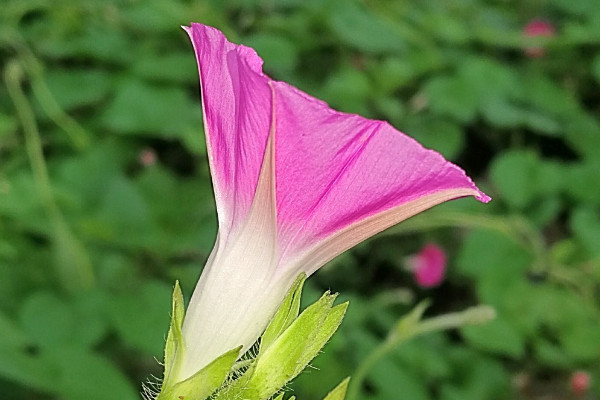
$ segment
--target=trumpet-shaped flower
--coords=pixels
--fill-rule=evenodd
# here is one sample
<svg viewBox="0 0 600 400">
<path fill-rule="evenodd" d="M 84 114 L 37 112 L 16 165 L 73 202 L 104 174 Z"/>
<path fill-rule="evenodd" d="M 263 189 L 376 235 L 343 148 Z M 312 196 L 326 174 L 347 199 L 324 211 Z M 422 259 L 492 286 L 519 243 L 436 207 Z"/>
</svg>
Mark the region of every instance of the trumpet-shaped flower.
<svg viewBox="0 0 600 400">
<path fill-rule="evenodd" d="M 262 72 L 262 61 L 253 49 L 230 43 L 219 30 L 199 24 L 184 28 L 192 40 L 198 62 L 202 93 L 202 103 L 208 153 L 218 216 L 218 237 L 189 304 L 182 330 L 185 348 L 178 380 L 186 379 L 220 355 L 240 345 L 248 349 L 260 336 L 296 277 L 302 272 L 310 275 L 331 259 L 372 235 L 439 203 L 464 196 L 474 196 L 485 203 L 489 200 L 459 168 L 386 123 L 332 110 L 327 104 L 283 82 L 273 80 Z"/>
</svg>

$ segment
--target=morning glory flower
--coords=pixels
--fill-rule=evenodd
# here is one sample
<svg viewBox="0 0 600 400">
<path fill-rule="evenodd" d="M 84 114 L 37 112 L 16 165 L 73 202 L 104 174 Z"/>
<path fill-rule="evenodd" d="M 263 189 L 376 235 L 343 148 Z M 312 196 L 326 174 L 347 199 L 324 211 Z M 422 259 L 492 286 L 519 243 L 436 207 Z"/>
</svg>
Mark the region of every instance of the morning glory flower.
<svg viewBox="0 0 600 400">
<path fill-rule="evenodd" d="M 458 167 L 448 162 L 438 153 L 424 148 L 414 140 L 393 128 L 390 124 L 332 110 L 327 104 L 283 82 L 273 80 L 262 72 L 262 61 L 253 49 L 231 43 L 217 29 L 199 24 L 184 28 L 191 38 L 199 66 L 204 124 L 218 218 L 218 237 L 189 304 L 182 329 L 185 348 L 178 380 L 186 379 L 222 354 L 240 345 L 247 351 L 262 333 L 291 285 L 301 272 L 310 275 L 336 256 L 380 231 L 444 201 L 471 195 L 483 202 L 490 201 Z"/>
<path fill-rule="evenodd" d="M 429 288 L 437 286 L 441 284 L 444 278 L 447 261 L 446 255 L 443 249 L 435 243 L 430 243 L 425 246 L 415 255 L 409 258 L 408 263 L 409 269 L 413 271 L 415 280 L 420 287 L 425 288 Z"/>
<path fill-rule="evenodd" d="M 523 30 L 524 35 L 531 38 L 540 37 L 545 37 L 550 38 L 556 35 L 556 30 L 553 24 L 545 20 L 539 19 L 534 19 L 525 26 Z M 528 57 L 533 58 L 540 58 L 545 56 L 546 51 L 544 47 L 540 45 L 532 46 L 525 48 L 525 53 Z"/>
</svg>

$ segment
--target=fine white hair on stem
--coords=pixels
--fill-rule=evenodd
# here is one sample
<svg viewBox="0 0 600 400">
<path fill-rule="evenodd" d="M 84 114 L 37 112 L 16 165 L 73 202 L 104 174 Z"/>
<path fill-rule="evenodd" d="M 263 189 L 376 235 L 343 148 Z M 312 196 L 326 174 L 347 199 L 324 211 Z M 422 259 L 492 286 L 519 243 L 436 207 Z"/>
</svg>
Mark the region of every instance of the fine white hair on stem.
<svg viewBox="0 0 600 400">
<path fill-rule="evenodd" d="M 142 390 L 141 394 L 144 400 L 154 400 L 159 395 L 162 384 L 162 379 L 155 376 L 151 375 L 146 382 L 142 384 Z"/>
</svg>

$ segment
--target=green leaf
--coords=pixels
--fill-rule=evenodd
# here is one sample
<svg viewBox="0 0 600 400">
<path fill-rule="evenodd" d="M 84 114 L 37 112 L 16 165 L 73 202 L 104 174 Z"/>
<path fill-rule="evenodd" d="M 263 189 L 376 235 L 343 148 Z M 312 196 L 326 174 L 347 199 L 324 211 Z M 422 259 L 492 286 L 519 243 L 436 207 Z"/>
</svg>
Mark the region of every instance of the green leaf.
<svg viewBox="0 0 600 400">
<path fill-rule="evenodd" d="M 374 100 L 374 105 L 379 113 L 389 121 L 393 125 L 398 126 L 402 125 L 403 117 L 406 113 L 405 106 L 401 100 L 392 96 L 388 96 L 378 95 Z"/>
<path fill-rule="evenodd" d="M 581 113 L 578 115 L 569 115 L 565 128 L 565 132 L 564 136 L 565 140 L 570 147 L 574 149 L 580 154 L 593 161 L 598 160 L 600 145 L 600 122 L 594 117 L 588 114 Z"/>
<path fill-rule="evenodd" d="M 261 338 L 259 356 L 286 330 L 298 316 L 303 285 L 307 277 L 305 273 L 299 275 L 289 291 L 280 307 L 268 326 Z"/>
<path fill-rule="evenodd" d="M 592 64 L 592 73 L 597 82 L 600 83 L 600 55 L 597 55 L 594 60 Z"/>
<path fill-rule="evenodd" d="M 0 341 L 0 347 L 13 348 L 22 348 L 27 345 L 28 341 L 26 336 L 13 321 L 10 317 L 0 310 L 0 338 L 2 338 Z"/>
<path fill-rule="evenodd" d="M 345 397 L 347 389 L 350 379 L 350 377 L 347 377 L 331 391 L 327 394 L 327 396 L 322 400 L 343 400 Z"/>
<path fill-rule="evenodd" d="M 500 99 L 518 93 L 520 86 L 520 82 L 512 69 L 490 58 L 470 56 L 466 58 L 459 66 L 457 74 L 464 86 L 464 88 L 470 92 L 472 96 L 476 97 L 480 106 L 485 106 L 488 100 L 495 98 Z"/>
<path fill-rule="evenodd" d="M 575 236 L 583 245 L 588 251 L 591 256 L 600 257 L 600 248 L 598 245 L 600 242 L 600 212 L 599 214 L 596 208 L 580 206 L 573 211 L 570 224 Z"/>
<path fill-rule="evenodd" d="M 600 205 L 600 185 L 590 185 L 590 182 L 598 182 L 600 179 L 600 159 L 591 159 L 584 162 L 580 162 L 569 166 L 566 170 L 565 185 L 568 191 L 568 194 L 577 202 L 591 203 Z"/>
<path fill-rule="evenodd" d="M 87 250 L 84 245 L 77 236 L 62 219 L 54 223 L 53 238 L 54 261 L 63 287 L 70 293 L 76 293 L 88 290 L 93 286 L 95 279 L 93 266 Z"/>
<path fill-rule="evenodd" d="M 374 14 L 368 9 L 361 7 L 353 1 L 336 1 L 331 6 L 331 15 L 328 19 L 333 31 L 340 40 L 362 51 L 374 53 L 388 52 L 401 53 L 406 49 L 406 45 L 404 35 L 399 31 L 388 20 L 381 18 Z"/>
<path fill-rule="evenodd" d="M 378 86 L 378 90 L 386 94 L 394 93 L 398 89 L 411 82 L 411 79 L 416 75 L 415 66 L 403 57 L 394 56 L 390 56 L 381 61 L 380 64 L 374 65 L 371 74 L 375 82 Z"/>
<path fill-rule="evenodd" d="M 448 12 L 450 10 L 441 8 L 437 13 L 433 11 L 427 14 L 425 21 L 427 23 L 427 27 L 438 40 L 455 45 L 462 45 L 468 42 L 472 34 L 471 30 L 467 28 L 467 22 L 459 19 L 454 15 Z"/>
<path fill-rule="evenodd" d="M 562 136 L 563 132 L 561 124 L 557 120 L 557 119 L 543 112 L 528 111 L 523 114 L 524 120 L 524 124 L 528 127 L 534 131 L 538 133 L 543 133 L 547 135 L 554 136 Z"/>
<path fill-rule="evenodd" d="M 157 34 L 162 35 L 173 32 L 173 28 L 189 22 L 187 15 L 188 10 L 183 3 L 177 2 L 172 2 L 166 3 L 160 0 L 150 0 L 148 1 L 132 3 L 122 11 L 123 22 L 132 29 L 145 35 Z"/>
<path fill-rule="evenodd" d="M 497 318 L 485 324 L 466 326 L 461 329 L 462 334 L 469 343 L 475 347 L 495 353 L 512 357 L 519 358 L 523 356 L 525 349 L 524 339 L 512 325 L 508 321 L 501 318 Z"/>
<path fill-rule="evenodd" d="M 27 354 L 20 350 L 0 346 L 0 377 L 15 382 L 32 389 L 43 391 L 49 393 L 56 393 L 56 383 L 60 377 L 60 373 L 53 364 L 46 359 Z"/>
<path fill-rule="evenodd" d="M 40 41 L 39 45 L 41 50 L 46 54 L 56 57 L 69 57 L 92 60 L 94 62 L 123 64 L 131 60 L 135 55 L 131 50 L 131 42 L 127 36 L 110 24 L 85 24 L 84 29 L 79 32 L 75 31 L 70 35 L 61 37 L 62 40 L 52 40 Z"/>
<path fill-rule="evenodd" d="M 181 330 L 185 313 L 183 296 L 179 285 L 179 281 L 176 281 L 173 292 L 171 318 L 170 327 L 168 333 L 165 347 L 164 362 L 164 376 L 163 385 L 166 387 L 170 387 L 172 379 L 176 379 L 181 363 L 184 347 L 183 339 Z"/>
<path fill-rule="evenodd" d="M 597 322 L 596 318 L 592 317 L 586 321 L 582 320 L 574 324 L 561 333 L 561 342 L 566 353 L 580 362 L 588 362 L 593 363 L 600 355 L 600 342 L 598 339 L 600 336 L 600 327 Z"/>
<path fill-rule="evenodd" d="M 368 396 L 367 398 L 375 400 L 381 400 L 398 399 L 398 393 L 402 393 L 402 400 L 430 400 L 425 383 L 421 377 L 414 371 L 409 368 L 391 360 L 385 360 L 379 362 L 374 366 L 369 375 L 369 381 L 376 391 L 376 396 Z"/>
<path fill-rule="evenodd" d="M 461 79 L 456 77 L 442 76 L 436 76 L 428 81 L 423 89 L 428 103 L 432 111 L 439 114 L 453 118 L 463 123 L 471 121 L 475 117 L 479 103 L 478 95 L 469 88 L 469 84 Z"/>
<path fill-rule="evenodd" d="M 181 51 L 166 54 L 160 53 L 149 53 L 137 60 L 133 66 L 133 71 L 136 76 L 142 77 L 150 80 L 157 81 L 184 83 L 191 83 L 196 84 L 197 78 L 195 61 L 193 57 L 190 57 L 188 52 Z"/>
<path fill-rule="evenodd" d="M 460 250 L 456 263 L 459 271 L 476 280 L 476 290 L 482 302 L 494 305 L 501 304 L 506 301 L 506 292 L 508 288 L 521 283 L 524 279 L 525 272 L 532 264 L 534 260 L 531 253 L 508 236 L 490 230 L 474 230 L 466 238 Z"/>
<path fill-rule="evenodd" d="M 493 161 L 491 168 L 491 176 L 493 181 L 505 202 L 511 206 L 520 209 L 526 207 L 535 199 L 538 194 L 538 189 L 539 161 L 537 157 L 533 152 L 516 150 L 503 153 Z"/>
<path fill-rule="evenodd" d="M 322 87 L 322 97 L 334 107 L 343 111 L 367 114 L 369 111 L 365 104 L 371 90 L 371 86 L 368 79 L 364 73 L 350 68 L 343 68 L 331 76 Z"/>
<path fill-rule="evenodd" d="M 525 99 L 530 106 L 542 113 L 548 115 L 563 116 L 567 118 L 571 118 L 579 111 L 579 106 L 571 91 L 567 90 L 564 86 L 557 84 L 555 80 L 545 75 L 536 73 L 527 76 L 527 90 L 523 92 Z"/>
<path fill-rule="evenodd" d="M 168 305 L 171 294 L 170 286 L 158 281 L 150 281 L 144 283 L 142 287 L 133 288 L 127 293 L 114 296 L 111 300 L 109 310 L 109 318 L 120 337 L 126 344 L 147 354 L 156 357 L 160 356 L 164 347 L 164 328 L 169 322 L 168 317 L 169 309 Z"/>
<path fill-rule="evenodd" d="M 0 112 L 0 138 L 11 133 L 16 132 L 17 128 L 17 120 L 14 116 L 10 115 Z"/>
<path fill-rule="evenodd" d="M 24 301 L 19 313 L 22 328 L 33 342 L 39 346 L 46 348 L 60 347 L 72 343 L 76 338 L 77 318 L 69 304 L 63 301 L 50 292 L 36 292 Z"/>
<path fill-rule="evenodd" d="M 67 400 L 112 400 L 116 399 L 125 400 L 135 400 L 139 398 L 137 390 L 119 368 L 105 357 L 76 348 L 62 349 L 50 352 L 49 357 L 59 369 L 60 373 L 59 378 L 54 381 L 55 390 L 60 393 L 59 398 Z"/>
<path fill-rule="evenodd" d="M 464 133 L 461 127 L 457 124 L 448 119 L 434 118 L 412 118 L 405 129 L 408 133 L 426 147 L 433 149 L 441 153 L 445 158 L 450 159 L 456 158 L 462 150 L 465 142 L 464 137 Z"/>
<path fill-rule="evenodd" d="M 57 102 L 63 109 L 67 110 L 75 107 L 95 104 L 104 98 L 109 92 L 112 83 L 109 75 L 105 70 L 95 69 L 60 69 L 50 71 L 46 74 L 46 78 L 49 89 L 54 96 Z"/>
<path fill-rule="evenodd" d="M 192 400 L 204 400 L 214 392 L 222 385 L 230 371 L 232 366 L 239 356 L 242 345 L 225 353 L 205 367 L 189 378 L 170 387 L 165 386 L 163 391 L 159 395 L 157 400 L 175 400 L 179 399 Z"/>
<path fill-rule="evenodd" d="M 87 347 L 92 347 L 102 341 L 107 333 L 109 328 L 108 319 L 105 312 L 110 299 L 110 294 L 99 288 L 95 288 L 81 293 L 76 297 L 72 297 L 70 301 L 78 321 L 73 343 L 83 345 Z"/>
<path fill-rule="evenodd" d="M 572 358 L 567 355 L 562 346 L 556 343 L 552 340 L 549 340 L 542 337 L 534 337 L 533 349 L 537 360 L 546 365 L 567 369 L 571 368 L 573 364 Z"/>
<path fill-rule="evenodd" d="M 177 257 L 182 254 L 193 252 L 200 254 L 207 254 L 212 248 L 216 234 L 216 221 L 212 191 L 207 179 L 202 182 L 190 180 L 182 181 L 160 165 L 145 170 L 138 178 L 135 187 L 142 199 L 147 199 L 148 216 L 152 222 L 149 226 L 153 228 L 152 235 L 148 234 L 148 239 L 152 245 L 152 250 L 163 257 Z M 199 202 L 204 207 L 198 207 Z"/>
<path fill-rule="evenodd" d="M 296 46 L 296 42 L 290 40 L 278 34 L 268 33 L 257 33 L 245 38 L 242 42 L 246 45 L 255 49 L 264 60 L 267 71 L 273 70 L 281 74 L 289 73 L 293 71 L 298 61 L 298 56 Z"/>
<path fill-rule="evenodd" d="M 136 79 L 132 78 L 123 83 L 112 102 L 106 109 L 103 116 L 105 126 L 114 131 L 125 134 L 155 135 L 159 134 L 164 137 L 180 137 L 184 129 L 191 125 L 199 124 L 200 114 L 197 109 L 197 104 L 191 100 L 183 89 L 175 86 L 152 85 Z"/>
<path fill-rule="evenodd" d="M 132 246 L 144 246 L 151 249 L 158 245 L 156 236 L 152 234 L 158 231 L 146 199 L 140 192 L 133 181 L 124 177 L 116 176 L 104 189 L 104 193 L 100 198 L 102 202 L 97 209 L 95 220 L 98 229 L 102 231 L 104 240 L 118 242 L 121 246 L 125 244 Z"/>
<path fill-rule="evenodd" d="M 521 108 L 505 98 L 490 98 L 482 105 L 481 112 L 484 118 L 489 122 L 500 127 L 515 127 L 524 123 L 525 113 Z"/>
<path fill-rule="evenodd" d="M 555 161 L 542 160 L 538 167 L 538 187 L 540 194 L 546 196 L 560 194 L 564 189 L 568 181 L 568 171 L 565 167 L 564 163 Z"/>
</svg>

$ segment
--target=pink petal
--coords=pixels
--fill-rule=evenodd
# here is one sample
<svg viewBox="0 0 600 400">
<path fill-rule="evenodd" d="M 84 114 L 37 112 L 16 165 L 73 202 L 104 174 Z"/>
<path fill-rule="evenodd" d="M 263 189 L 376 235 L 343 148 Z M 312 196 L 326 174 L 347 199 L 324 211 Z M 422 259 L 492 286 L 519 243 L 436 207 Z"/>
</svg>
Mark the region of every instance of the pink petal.
<svg viewBox="0 0 600 400">
<path fill-rule="evenodd" d="M 253 49 L 228 42 L 221 32 L 214 28 L 195 23 L 184 28 L 191 38 L 195 50 L 199 68 L 202 93 L 203 112 L 209 159 L 219 219 L 219 228 L 222 240 L 226 240 L 226 235 L 237 228 L 243 222 L 251 207 L 262 163 L 272 118 L 272 93 L 268 83 L 269 79 L 261 73 L 262 61 Z"/>
<path fill-rule="evenodd" d="M 526 25 L 523 31 L 527 36 L 545 36 L 549 37 L 555 35 L 555 30 L 554 25 L 546 20 L 537 19 L 532 21 Z"/>
<path fill-rule="evenodd" d="M 280 242 L 286 252 L 281 255 L 284 259 L 302 250 L 329 240 L 347 228 L 394 210 L 403 215 L 390 216 L 390 221 L 375 221 L 378 227 L 369 227 L 363 232 L 354 228 L 345 250 L 379 231 L 440 202 L 453 198 L 472 195 L 485 202 L 489 200 L 458 167 L 446 161 L 439 153 L 423 148 L 418 142 L 396 130 L 386 122 L 370 120 L 356 115 L 341 113 L 330 109 L 326 104 L 282 82 L 275 82 L 276 162 L 277 207 Z M 426 204 L 416 204 L 426 199 Z"/>
<path fill-rule="evenodd" d="M 187 30 L 193 42 L 199 64 L 208 148 L 219 217 L 221 239 L 224 243 L 229 232 L 238 228 L 245 220 L 251 207 L 268 137 L 272 133 L 274 142 L 274 176 L 279 264 L 287 268 L 291 264 L 310 273 L 340 253 L 372 235 L 432 206 L 457 197 L 474 196 L 482 202 L 490 201 L 458 167 L 448 162 L 438 153 L 424 148 L 417 142 L 386 123 L 332 110 L 324 103 L 282 82 L 273 81 L 261 71 L 262 61 L 252 49 L 232 44 L 216 29 L 193 23 Z"/>
</svg>

